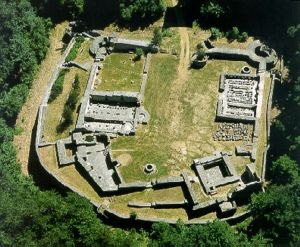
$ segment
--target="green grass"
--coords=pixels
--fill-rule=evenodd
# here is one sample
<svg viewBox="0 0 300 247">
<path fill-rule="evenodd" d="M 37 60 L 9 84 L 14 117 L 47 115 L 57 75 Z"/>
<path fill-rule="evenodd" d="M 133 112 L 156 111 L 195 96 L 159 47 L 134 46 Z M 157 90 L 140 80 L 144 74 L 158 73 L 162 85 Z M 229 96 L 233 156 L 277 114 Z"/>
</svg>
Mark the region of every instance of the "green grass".
<svg viewBox="0 0 300 247">
<path fill-rule="evenodd" d="M 90 55 L 89 50 L 90 46 L 92 42 L 91 40 L 84 40 L 84 42 L 83 42 L 78 50 L 78 52 L 75 60 L 73 61 L 83 64 L 89 62 L 93 62 L 93 57 Z"/>
<path fill-rule="evenodd" d="M 66 69 L 64 69 L 59 72 L 58 76 L 53 85 L 51 91 L 49 98 L 49 99 L 50 104 L 52 102 L 61 94 L 63 90 L 65 74 L 69 71 Z"/>
<path fill-rule="evenodd" d="M 57 128 L 61 122 L 61 119 L 68 96 L 71 91 L 73 82 L 76 74 L 78 74 L 80 78 L 79 83 L 80 88 L 80 92 L 78 98 L 82 97 L 85 89 L 88 77 L 88 73 L 80 69 L 71 68 L 65 75 L 62 93 L 54 100 L 50 103 L 48 105 L 45 117 L 44 133 L 43 133 L 47 141 L 52 142 L 62 138 L 65 138 L 69 136 L 69 131 L 73 129 L 75 125 L 77 118 L 77 112 L 73 111 L 72 115 L 72 119 L 74 119 L 73 123 L 66 128 L 63 132 L 57 132 Z M 77 108 L 80 103 L 78 99 L 75 109 Z"/>
<path fill-rule="evenodd" d="M 139 91 L 141 83 L 144 60 L 144 58 L 138 61 L 134 61 L 135 54 L 122 53 L 113 53 L 107 57 L 104 63 L 104 67 L 102 71 L 100 71 L 100 80 L 101 82 L 96 85 L 96 90 L 122 91 Z"/>
<path fill-rule="evenodd" d="M 82 37 L 77 37 L 75 43 L 71 49 L 65 60 L 65 62 L 69 62 L 75 60 L 77 56 L 79 48 L 80 48 L 82 43 L 84 42 L 84 38 Z"/>
<path fill-rule="evenodd" d="M 233 142 L 214 142 L 212 137 L 216 130 L 215 115 L 217 104 L 218 94 L 219 76 L 221 72 L 238 72 L 245 62 L 221 61 L 211 61 L 201 70 L 190 70 L 188 73 L 188 81 L 183 84 L 180 88 L 172 90 L 177 73 L 178 60 L 172 56 L 168 55 L 153 55 L 151 64 L 146 91 L 144 104 L 146 109 L 150 114 L 150 121 L 148 125 L 139 127 L 135 136 L 129 137 L 119 137 L 112 142 L 112 148 L 114 157 L 121 160 L 121 155 L 125 154 L 130 157 L 130 162 L 125 166 L 121 167 L 121 173 L 126 181 L 145 180 L 150 180 L 155 177 L 160 177 L 170 175 L 179 175 L 183 169 L 190 169 L 191 164 L 193 159 L 212 154 L 215 150 L 224 151 L 233 151 L 237 143 Z M 143 172 L 143 168 L 146 163 L 154 163 L 157 167 L 157 172 L 152 175 L 147 175 Z M 178 121 L 177 126 L 173 129 L 173 121 Z M 240 165 L 242 166 L 250 162 L 242 160 L 246 163 Z M 179 100 L 179 104 L 175 103 Z"/>
</svg>

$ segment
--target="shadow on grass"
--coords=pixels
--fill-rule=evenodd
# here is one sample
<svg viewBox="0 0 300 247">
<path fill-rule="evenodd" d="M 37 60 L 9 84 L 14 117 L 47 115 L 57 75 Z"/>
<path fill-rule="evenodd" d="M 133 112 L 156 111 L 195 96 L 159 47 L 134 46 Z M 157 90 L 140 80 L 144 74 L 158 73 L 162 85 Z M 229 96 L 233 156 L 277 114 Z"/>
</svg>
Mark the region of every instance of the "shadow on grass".
<svg viewBox="0 0 300 247">
<path fill-rule="evenodd" d="M 63 195 L 67 195 L 65 194 L 70 191 L 69 189 L 64 186 L 59 182 L 44 169 L 40 163 L 35 147 L 37 124 L 38 114 L 37 116 L 34 127 L 32 131 L 32 136 L 31 140 L 29 156 L 28 163 L 28 171 L 29 173 L 32 177 L 34 182 L 40 189 L 45 190 L 49 190 L 54 189 L 56 190 Z"/>
</svg>

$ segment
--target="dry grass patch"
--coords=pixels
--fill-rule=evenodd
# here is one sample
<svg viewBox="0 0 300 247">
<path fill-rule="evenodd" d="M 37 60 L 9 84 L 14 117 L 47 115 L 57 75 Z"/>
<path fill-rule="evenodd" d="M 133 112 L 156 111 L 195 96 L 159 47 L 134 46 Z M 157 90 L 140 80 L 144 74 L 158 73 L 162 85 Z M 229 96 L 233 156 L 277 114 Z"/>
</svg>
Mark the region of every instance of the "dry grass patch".
<svg viewBox="0 0 300 247">
<path fill-rule="evenodd" d="M 248 45 L 254 41 L 254 39 L 253 37 L 249 37 L 246 42 L 240 42 L 236 41 L 228 42 L 227 38 L 224 38 L 218 39 L 212 42 L 214 46 L 227 47 L 231 48 L 246 49 Z"/>
<path fill-rule="evenodd" d="M 153 190 L 154 189 L 150 189 L 140 192 L 136 192 L 124 195 L 118 196 L 113 197 L 110 201 L 110 208 L 114 209 L 123 214 L 127 215 L 134 211 L 137 215 L 141 217 L 156 218 L 168 218 L 176 220 L 180 218 L 183 219 L 187 219 L 186 211 L 182 208 L 168 209 L 141 208 L 127 207 L 128 201 L 142 202 L 167 201 L 183 201 L 185 198 L 181 186 L 176 186 L 178 187 L 173 187 L 169 188 Z"/>
<path fill-rule="evenodd" d="M 209 196 L 206 195 L 203 189 L 201 184 L 199 183 L 192 183 L 192 187 L 195 193 L 197 198 L 200 203 L 205 201 L 210 200 Z"/>
<path fill-rule="evenodd" d="M 84 195 L 89 199 L 94 201 L 100 203 L 103 201 L 103 197 L 102 199 L 93 188 L 87 181 L 78 171 L 75 167 L 75 165 L 71 165 L 59 168 L 58 165 L 56 154 L 55 146 L 53 145 L 54 146 L 43 147 L 45 148 L 40 148 L 38 151 L 40 154 L 43 164 L 50 170 L 51 174 L 55 174 L 57 176 L 69 186 L 72 187 L 76 188 L 80 193 Z"/>
<path fill-rule="evenodd" d="M 209 30 L 204 30 L 200 28 L 192 28 L 194 29 L 189 29 L 189 31 L 190 43 L 192 52 L 195 52 L 197 44 L 198 44 L 209 38 L 211 34 Z M 245 49 L 250 43 L 254 41 L 254 37 L 249 37 L 246 42 L 240 42 L 236 41 L 228 42 L 227 38 L 223 38 L 212 41 L 212 44 L 217 47 L 225 47 L 232 48 Z"/>
<path fill-rule="evenodd" d="M 34 80 L 27 99 L 20 112 L 16 121 L 16 127 L 24 130 L 20 135 L 14 135 L 14 143 L 17 149 L 17 155 L 18 159 L 22 165 L 22 170 L 23 174 L 28 175 L 28 163 L 30 150 L 30 146 L 33 128 L 36 120 L 38 109 L 43 97 L 49 81 L 52 75 L 54 69 L 59 61 L 61 57 L 63 44 L 61 40 L 64 34 L 65 29 L 68 25 L 67 21 L 57 25 L 52 31 L 50 37 L 50 47 L 45 58 L 41 64 Z"/>
</svg>

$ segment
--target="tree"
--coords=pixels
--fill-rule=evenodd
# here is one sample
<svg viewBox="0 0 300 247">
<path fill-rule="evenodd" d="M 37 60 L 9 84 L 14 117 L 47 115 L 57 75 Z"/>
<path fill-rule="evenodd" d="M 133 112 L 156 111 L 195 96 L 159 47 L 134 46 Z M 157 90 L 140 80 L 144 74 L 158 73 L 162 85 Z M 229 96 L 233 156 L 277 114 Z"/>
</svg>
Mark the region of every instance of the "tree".
<svg viewBox="0 0 300 247">
<path fill-rule="evenodd" d="M 273 185 L 267 189 L 266 193 L 260 193 L 252 197 L 252 201 L 249 206 L 253 219 L 252 223 L 248 230 L 250 233 L 254 234 L 260 231 L 264 234 L 265 237 L 273 239 L 276 244 L 281 245 L 286 245 L 299 246 L 300 242 L 299 228 L 300 224 L 300 210 L 299 206 L 300 202 L 300 180 L 298 179 L 290 184 L 277 186 Z"/>
<path fill-rule="evenodd" d="M 61 20 L 67 18 L 67 19 L 76 20 L 81 19 L 84 12 L 85 2 L 84 0 L 31 0 L 32 4 L 37 8 L 38 12 L 44 16 L 49 16 L 54 20 Z M 57 13 L 59 10 L 59 16 Z"/>
<path fill-rule="evenodd" d="M 157 27 L 153 30 L 153 34 L 152 43 L 153 45 L 160 46 L 162 42 L 162 37 L 163 39 L 162 33 L 159 27 Z"/>
<path fill-rule="evenodd" d="M 205 58 L 206 54 L 203 48 L 199 49 L 198 49 L 196 53 L 197 55 L 197 59 L 199 60 L 203 60 Z"/>
<path fill-rule="evenodd" d="M 240 32 L 239 31 L 238 27 L 232 27 L 232 29 L 228 32 L 227 33 L 227 38 L 233 40 L 238 39 L 239 37 Z"/>
<path fill-rule="evenodd" d="M 213 40 L 215 40 L 223 37 L 223 33 L 217 28 L 213 27 L 210 29 L 211 33 L 210 39 Z"/>
<path fill-rule="evenodd" d="M 248 38 L 248 33 L 247 32 L 243 32 L 238 36 L 237 41 L 240 42 L 246 42 Z"/>
<path fill-rule="evenodd" d="M 286 184 L 291 183 L 299 176 L 299 172 L 297 164 L 295 161 L 290 159 L 291 158 L 286 155 L 282 155 L 284 156 L 280 156 L 277 160 L 272 163 L 271 169 L 273 181 L 278 184 Z"/>
<path fill-rule="evenodd" d="M 135 53 L 136 57 L 135 58 L 136 60 L 140 60 L 141 58 L 144 54 L 144 53 L 143 49 L 139 48 L 136 48 Z"/>
<path fill-rule="evenodd" d="M 149 20 L 151 21 L 161 16 L 165 10 L 164 2 L 161 0 L 150 0 L 152 1 L 144 0 L 120 0 L 120 16 L 122 20 L 127 22 L 138 21 L 145 21 Z"/>
<path fill-rule="evenodd" d="M 266 243 L 266 240 L 260 237 L 257 237 L 249 241 L 246 236 L 242 233 L 238 234 L 225 222 L 217 221 L 203 225 L 199 225 L 187 226 L 185 225 L 180 221 L 174 226 L 164 223 L 159 223 L 153 224 L 151 234 L 152 243 L 150 246 L 190 247 L 195 246 L 252 246 L 253 242 L 259 245 Z"/>
<path fill-rule="evenodd" d="M 206 0 L 201 6 L 200 10 L 200 14 L 208 18 L 220 18 L 225 12 L 225 10 L 223 6 L 216 0 Z"/>
<path fill-rule="evenodd" d="M 291 38 L 295 38 L 298 33 L 299 35 L 300 29 L 300 24 L 297 24 L 299 25 L 291 26 L 287 29 L 287 35 Z"/>
</svg>

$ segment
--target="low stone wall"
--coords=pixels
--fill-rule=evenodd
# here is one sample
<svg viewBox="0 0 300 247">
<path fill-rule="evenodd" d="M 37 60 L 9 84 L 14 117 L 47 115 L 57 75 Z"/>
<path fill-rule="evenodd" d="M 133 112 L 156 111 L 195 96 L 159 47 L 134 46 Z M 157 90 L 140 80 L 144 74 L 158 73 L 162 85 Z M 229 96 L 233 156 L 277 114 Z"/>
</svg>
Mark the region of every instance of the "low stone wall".
<svg viewBox="0 0 300 247">
<path fill-rule="evenodd" d="M 42 105 L 39 107 L 38 118 L 38 123 L 36 132 L 36 136 L 39 137 L 36 139 L 36 143 L 38 147 L 44 144 L 45 144 L 43 135 L 44 129 L 44 120 L 47 109 L 47 105 Z"/>
<path fill-rule="evenodd" d="M 265 57 L 260 56 L 256 54 L 256 49 L 260 47 L 265 46 L 258 40 L 251 42 L 251 44 L 246 48 L 248 49 L 241 49 L 222 47 L 205 47 L 207 48 L 206 55 L 208 55 L 210 59 L 211 58 L 224 59 L 237 60 L 246 61 L 252 64 L 258 68 L 259 72 L 263 72 L 267 69 L 267 65 L 269 67 L 273 67 L 276 63 L 278 59 L 276 54 L 274 50 L 273 49 L 269 56 Z"/>
<path fill-rule="evenodd" d="M 100 63 L 94 63 L 92 66 L 91 72 L 90 72 L 84 95 L 81 101 L 80 108 L 76 124 L 76 129 L 81 130 L 86 130 L 83 128 L 84 122 L 84 117 L 86 113 L 88 104 L 89 104 L 89 96 L 94 86 L 94 82 L 100 67 L 99 64 Z"/>
<path fill-rule="evenodd" d="M 61 69 L 63 62 L 64 64 L 65 59 L 75 43 L 75 38 L 72 38 L 67 47 L 59 62 L 54 69 L 51 77 L 48 83 L 41 105 L 40 105 L 37 119 L 38 123 L 37 122 L 36 138 L 35 142 L 36 142 L 37 147 L 46 143 L 47 143 L 47 140 L 44 140 L 43 133 L 45 114 L 46 114 L 47 106 L 51 91 L 55 81 L 56 80 Z"/>
<path fill-rule="evenodd" d="M 131 218 L 130 215 L 126 215 L 122 214 L 119 213 L 114 210 L 107 208 L 106 209 L 98 208 L 98 213 L 99 213 L 105 217 L 110 219 L 114 219 L 120 223 L 120 221 L 125 222 L 135 222 L 135 224 L 145 224 L 145 223 L 149 224 L 161 222 L 174 225 L 179 221 L 177 220 L 168 219 L 162 218 L 152 218 L 139 216 L 138 213 L 135 218 Z M 220 219 L 220 221 L 225 221 L 229 223 L 236 223 L 241 221 L 245 219 L 250 216 L 250 212 L 246 211 L 237 215 L 233 215 L 233 216 Z M 183 223 L 187 225 L 202 224 L 212 223 L 215 220 L 203 219 L 194 220 L 184 220 Z"/>
<path fill-rule="evenodd" d="M 182 175 L 183 178 L 191 200 L 192 204 L 192 205 L 196 205 L 198 202 L 195 192 L 193 189 L 187 173 L 183 172 Z"/>
<path fill-rule="evenodd" d="M 144 95 L 146 87 L 148 77 L 148 73 L 150 66 L 151 57 L 151 53 L 147 53 L 145 60 L 144 66 L 143 68 L 143 72 L 141 85 L 140 90 L 140 94 L 143 100 L 144 96 Z"/>
<path fill-rule="evenodd" d="M 61 140 L 58 140 L 56 143 L 56 148 L 58 159 L 59 165 L 61 165 L 62 166 L 71 164 L 75 162 L 75 157 L 73 154 L 70 158 L 67 154 L 66 151 L 66 145 L 68 144 L 72 144 L 72 141 L 70 136 L 69 138 Z"/>
<path fill-rule="evenodd" d="M 120 184 L 124 184 L 125 183 L 122 175 L 119 169 L 120 163 L 118 163 L 115 167 L 115 171 L 120 181 Z M 113 157 L 112 154 L 111 155 L 111 157 Z M 111 148 L 110 151 L 111 152 Z"/>
<path fill-rule="evenodd" d="M 266 117 L 266 121 L 267 147 L 265 152 L 264 153 L 263 159 L 262 174 L 261 178 L 264 182 L 266 173 L 267 157 L 268 151 L 270 147 L 269 145 L 270 137 L 271 119 L 271 114 L 273 98 L 274 88 L 276 79 L 277 79 L 275 74 L 272 74 L 271 77 L 271 84 L 270 91 L 268 97 L 267 110 Z"/>
<path fill-rule="evenodd" d="M 152 52 L 154 47 L 153 48 L 151 42 L 147 41 L 135 40 L 120 38 L 115 38 L 113 42 L 113 44 L 114 50 L 119 51 L 126 51 L 134 50 L 138 48 L 142 49 L 146 52 Z"/>
<path fill-rule="evenodd" d="M 75 43 L 75 38 L 72 38 L 67 47 L 59 62 L 55 68 L 54 68 L 51 79 L 49 80 L 47 88 L 44 94 L 44 96 L 41 105 L 40 105 L 37 117 L 37 122 L 35 142 L 35 149 L 37 156 L 38 160 L 40 164 L 47 174 L 52 177 L 57 181 L 65 188 L 74 192 L 80 195 L 81 196 L 86 198 L 85 195 L 80 192 L 77 188 L 66 183 L 56 174 L 51 172 L 47 165 L 45 165 L 40 155 L 39 150 L 39 146 L 41 146 L 43 142 L 44 144 L 43 135 L 43 129 L 45 114 L 47 107 L 47 105 L 51 90 L 54 83 L 58 75 L 62 65 L 64 62 L 66 57 Z M 94 206 L 98 208 L 101 205 L 95 201 L 88 198 L 87 198 Z"/>
<path fill-rule="evenodd" d="M 187 200 L 179 201 L 169 201 L 165 200 L 167 201 L 163 201 L 145 202 L 138 202 L 132 201 L 128 202 L 128 206 L 130 207 L 143 208 L 172 208 L 183 207 L 187 205 L 188 203 L 188 201 Z"/>
<path fill-rule="evenodd" d="M 48 85 L 45 93 L 44 96 L 42 103 L 42 105 L 46 105 L 48 102 L 49 97 L 51 92 L 52 87 L 61 69 L 63 64 L 64 63 L 67 56 L 75 43 L 75 38 L 73 37 L 69 43 L 67 47 L 62 56 L 62 57 L 59 62 L 56 66 L 53 72 L 50 80 L 48 83 Z"/>
<path fill-rule="evenodd" d="M 122 183 L 118 185 L 118 190 L 119 188 L 120 192 L 124 191 L 141 190 L 149 188 L 152 188 L 152 186 L 150 182 L 134 182 L 130 183 Z"/>
<path fill-rule="evenodd" d="M 140 94 L 137 92 L 132 92 L 106 91 L 92 91 L 90 95 L 91 99 L 96 101 L 103 102 L 117 102 L 122 103 L 120 102 L 127 103 L 132 103 L 138 105 L 140 105 Z"/>
<path fill-rule="evenodd" d="M 209 209 L 213 210 L 218 204 L 218 203 L 216 199 L 215 199 L 201 203 L 197 204 L 198 205 L 193 206 L 192 210 L 194 211 L 209 210 Z"/>
<path fill-rule="evenodd" d="M 88 68 L 87 68 L 83 65 L 79 63 L 74 61 L 69 61 L 71 62 L 67 62 L 62 65 L 65 67 L 75 67 L 83 70 L 87 72 L 88 70 Z"/>
<path fill-rule="evenodd" d="M 154 188 L 155 187 L 170 187 L 182 185 L 184 182 L 184 181 L 183 177 L 179 176 L 177 177 L 166 177 L 152 180 L 151 182 Z"/>
</svg>

